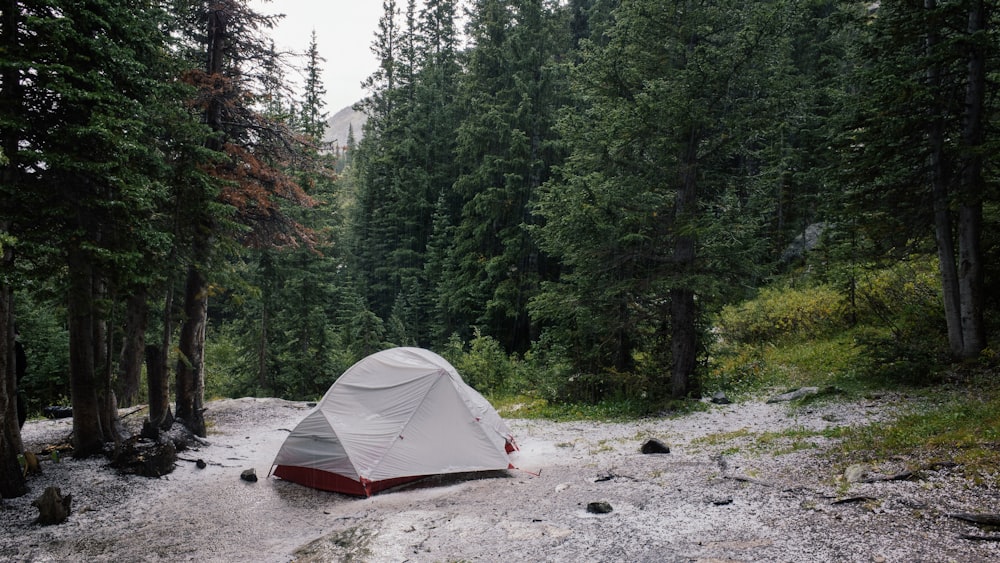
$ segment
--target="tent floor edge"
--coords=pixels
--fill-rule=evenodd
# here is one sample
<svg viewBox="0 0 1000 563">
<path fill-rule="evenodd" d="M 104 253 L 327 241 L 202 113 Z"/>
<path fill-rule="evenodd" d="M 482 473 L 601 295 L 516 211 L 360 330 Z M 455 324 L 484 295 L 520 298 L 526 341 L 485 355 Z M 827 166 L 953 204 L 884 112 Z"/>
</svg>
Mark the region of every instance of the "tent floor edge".
<svg viewBox="0 0 1000 563">
<path fill-rule="evenodd" d="M 425 478 L 424 475 L 401 477 L 376 481 L 370 481 L 364 478 L 357 480 L 338 474 L 314 468 L 286 465 L 277 465 L 273 472 L 274 476 L 312 488 L 354 496 L 367 497 L 387 489 Z"/>
</svg>

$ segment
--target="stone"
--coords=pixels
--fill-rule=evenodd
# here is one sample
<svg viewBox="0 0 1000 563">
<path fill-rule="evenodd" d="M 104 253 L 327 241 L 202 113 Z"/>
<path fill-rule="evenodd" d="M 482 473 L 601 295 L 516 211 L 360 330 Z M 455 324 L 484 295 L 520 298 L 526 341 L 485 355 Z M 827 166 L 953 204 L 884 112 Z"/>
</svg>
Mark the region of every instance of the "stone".
<svg viewBox="0 0 1000 563">
<path fill-rule="evenodd" d="M 767 400 L 767 403 L 788 402 L 800 399 L 812 395 L 818 394 L 820 391 L 818 387 L 803 387 L 778 395 Z"/>
<path fill-rule="evenodd" d="M 646 454 L 670 454 L 670 448 L 660 440 L 654 438 L 646 441 L 641 447 L 641 453 Z"/>
<path fill-rule="evenodd" d="M 717 404 L 724 405 L 731 404 L 731 400 L 727 397 L 725 393 L 721 391 L 714 393 L 710 400 L 713 404 Z"/>
<path fill-rule="evenodd" d="M 241 473 L 240 478 L 245 481 L 253 483 L 258 481 L 258 477 L 256 475 L 254 468 L 250 468 L 245 470 Z"/>
<path fill-rule="evenodd" d="M 196 467 L 199 469 L 203 469 L 207 467 L 207 466 L 206 462 L 202 459 L 201 460 L 200 458 L 196 460 Z"/>
<path fill-rule="evenodd" d="M 35 522 L 42 525 L 52 525 L 59 524 L 66 520 L 71 512 L 72 495 L 62 496 L 60 488 L 51 486 L 46 488 L 42 495 L 33 501 L 32 504 L 39 509 L 39 515 Z"/>
<path fill-rule="evenodd" d="M 603 501 L 596 502 L 592 502 L 588 503 L 587 508 L 587 513 L 598 514 L 606 514 L 612 512 L 613 510 L 612 506 L 608 503 Z"/>
</svg>

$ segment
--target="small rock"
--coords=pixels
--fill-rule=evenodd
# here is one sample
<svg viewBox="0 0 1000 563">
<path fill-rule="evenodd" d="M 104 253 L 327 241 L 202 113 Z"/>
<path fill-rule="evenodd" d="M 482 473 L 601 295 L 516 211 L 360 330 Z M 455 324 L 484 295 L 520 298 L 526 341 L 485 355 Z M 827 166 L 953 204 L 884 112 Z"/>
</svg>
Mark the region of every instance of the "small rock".
<svg viewBox="0 0 1000 563">
<path fill-rule="evenodd" d="M 714 394 L 711 398 L 711 402 L 714 404 L 718 404 L 723 405 L 731 404 L 731 400 L 728 398 L 724 392 L 719 391 Z"/>
<path fill-rule="evenodd" d="M 797 400 L 812 395 L 818 394 L 820 390 L 818 387 L 803 387 L 778 395 L 767 400 L 767 403 L 787 402 Z"/>
<path fill-rule="evenodd" d="M 710 503 L 716 506 L 723 506 L 728 505 L 733 503 L 733 498 L 730 496 L 722 496 L 718 497 L 713 497 L 708 499 Z"/>
<path fill-rule="evenodd" d="M 555 492 L 560 492 L 567 489 L 571 487 L 570 483 L 561 483 L 555 487 Z"/>
<path fill-rule="evenodd" d="M 241 479 L 248 482 L 257 482 L 258 480 L 254 468 L 250 468 L 243 471 L 240 476 Z"/>
<path fill-rule="evenodd" d="M 659 440 L 655 439 L 649 439 L 641 446 L 641 453 L 646 454 L 670 454 L 670 447 Z"/>
<path fill-rule="evenodd" d="M 198 469 L 202 469 L 206 468 L 207 464 L 204 460 L 200 458 L 196 460 L 196 466 Z"/>
<path fill-rule="evenodd" d="M 592 502 L 588 503 L 587 508 L 587 513 L 600 514 L 606 514 L 612 512 L 613 510 L 612 506 L 608 503 L 603 501 L 596 502 Z"/>
</svg>

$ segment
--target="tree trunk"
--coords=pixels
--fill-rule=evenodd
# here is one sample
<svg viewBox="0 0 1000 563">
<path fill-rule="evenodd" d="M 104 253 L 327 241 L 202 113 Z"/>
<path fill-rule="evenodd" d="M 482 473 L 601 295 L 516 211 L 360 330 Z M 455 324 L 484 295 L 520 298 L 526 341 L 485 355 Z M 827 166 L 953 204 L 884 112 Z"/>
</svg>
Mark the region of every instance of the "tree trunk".
<svg viewBox="0 0 1000 563">
<path fill-rule="evenodd" d="M 14 498 L 26 494 L 27 488 L 17 457 L 23 450 L 19 428 L 16 404 L 16 387 L 13 320 L 13 300 L 10 285 L 0 285 L 0 498 Z M 8 248 L 0 248 L 3 253 L 1 259 L 5 272 L 13 262 L 13 252 Z M 0 225 L 0 232 L 5 232 L 7 225 Z"/>
<path fill-rule="evenodd" d="M 70 250 L 68 258 L 68 272 L 70 283 L 68 299 L 71 398 L 73 407 L 73 435 L 74 457 L 85 457 L 101 452 L 105 439 L 104 430 L 101 424 L 101 406 L 98 398 L 100 387 L 95 369 L 95 321 L 93 297 L 93 270 L 82 249 L 76 248 Z"/>
<path fill-rule="evenodd" d="M 696 130 L 691 130 L 682 159 L 678 190 L 675 197 L 673 267 L 676 280 L 670 294 L 672 367 L 671 394 L 673 398 L 684 398 L 694 391 L 694 380 L 697 355 L 697 314 L 694 290 L 688 287 L 691 283 L 687 278 L 694 265 L 696 253 L 696 240 L 690 233 L 690 223 L 697 206 L 697 151 L 699 136 Z"/>
<path fill-rule="evenodd" d="M 985 347 L 985 329 L 982 311 L 984 278 L 981 239 L 983 215 L 983 197 L 985 181 L 983 175 L 984 161 L 982 148 L 984 143 L 984 111 L 986 92 L 986 48 L 983 42 L 986 35 L 986 9 L 984 0 L 972 2 L 969 15 L 968 32 L 971 44 L 969 51 L 968 76 L 965 105 L 966 111 L 962 136 L 962 166 L 958 232 L 959 242 L 959 253 L 958 268 L 963 345 L 959 359 L 976 358 Z"/>
<path fill-rule="evenodd" d="M 178 346 L 179 355 L 176 373 L 176 417 L 183 420 L 190 430 L 201 437 L 207 435 L 202 412 L 204 384 L 204 347 L 207 319 L 208 283 L 199 266 L 190 266 L 185 289 L 184 306 L 185 319 L 182 326 Z"/>
<path fill-rule="evenodd" d="M 944 119 L 939 110 L 932 106 L 928 133 L 929 153 L 929 180 L 931 187 L 933 204 L 935 233 L 939 262 L 939 270 L 942 283 L 944 308 L 950 350 L 957 358 L 963 347 L 962 324 L 960 314 L 960 297 L 953 231 L 953 224 L 950 206 L 949 176 L 945 162 L 944 149 L 945 138 Z M 928 57 L 933 60 L 939 41 L 936 27 L 931 26 L 925 39 L 925 50 Z M 929 88 L 938 89 L 940 82 L 940 69 L 932 65 L 927 72 Z M 936 0 L 925 0 L 925 9 L 929 12 L 937 8 Z"/>
<path fill-rule="evenodd" d="M 119 363 L 118 388 L 118 394 L 122 406 L 131 406 L 138 400 L 141 372 L 145 347 L 145 336 L 149 310 L 146 289 L 138 289 L 127 301 L 126 308 L 125 336 Z"/>
<path fill-rule="evenodd" d="M 149 408 L 147 422 L 153 434 L 160 430 L 169 428 L 173 422 L 173 418 L 169 405 L 170 398 L 169 393 L 169 381 L 167 375 L 166 366 L 161 349 L 153 344 L 145 348 L 146 358 L 148 394 L 148 404 Z"/>
<path fill-rule="evenodd" d="M 113 297 L 109 297 L 106 280 L 99 273 L 95 272 L 93 290 L 95 308 L 94 325 L 95 334 L 93 338 L 94 346 L 95 367 L 94 371 L 98 384 L 98 401 L 101 424 L 106 441 L 114 441 L 117 447 L 124 433 L 118 414 L 117 397 L 113 387 L 114 362 L 110 361 L 113 356 L 113 336 L 108 328 L 114 323 L 109 311 L 103 309 L 101 304 L 115 301 Z"/>
<path fill-rule="evenodd" d="M 23 451 L 17 414 L 15 352 L 13 322 L 13 292 L 6 275 L 0 277 L 0 498 L 14 498 L 26 494 L 27 488 L 17 457 Z M 0 129 L 0 153 L 9 160 L 0 167 L 0 181 L 5 186 L 16 186 L 17 174 L 17 152 L 20 139 L 16 127 L 6 126 Z M 18 44 L 18 24 L 20 8 L 15 0 L 0 0 L 0 50 L 15 54 Z M 22 105 L 19 70 L 16 65 L 4 65 L 0 70 L 0 103 L 15 110 Z M 14 260 L 13 249 L 0 237 L 0 272 L 13 272 Z M 7 233 L 10 225 L 0 221 L 0 236 Z M 0 206 L 7 203 L 0 201 Z"/>
</svg>

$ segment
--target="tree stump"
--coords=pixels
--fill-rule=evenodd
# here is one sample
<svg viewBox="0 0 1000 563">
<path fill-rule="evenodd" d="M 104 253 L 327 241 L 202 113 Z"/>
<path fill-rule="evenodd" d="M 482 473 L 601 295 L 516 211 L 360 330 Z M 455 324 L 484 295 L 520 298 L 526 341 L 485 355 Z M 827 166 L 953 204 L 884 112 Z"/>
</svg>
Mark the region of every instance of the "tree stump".
<svg viewBox="0 0 1000 563">
<path fill-rule="evenodd" d="M 31 503 L 39 509 L 39 515 L 36 522 L 42 525 L 48 525 L 59 524 L 67 519 L 71 511 L 72 495 L 62 496 L 59 488 L 51 486 L 46 488 L 43 494 Z"/>
<path fill-rule="evenodd" d="M 123 442 L 111 465 L 124 473 L 129 473 L 149 477 L 160 477 L 173 471 L 177 457 L 177 451 L 173 443 L 168 440 L 155 441 L 146 439 L 141 436 L 135 436 Z"/>
</svg>

